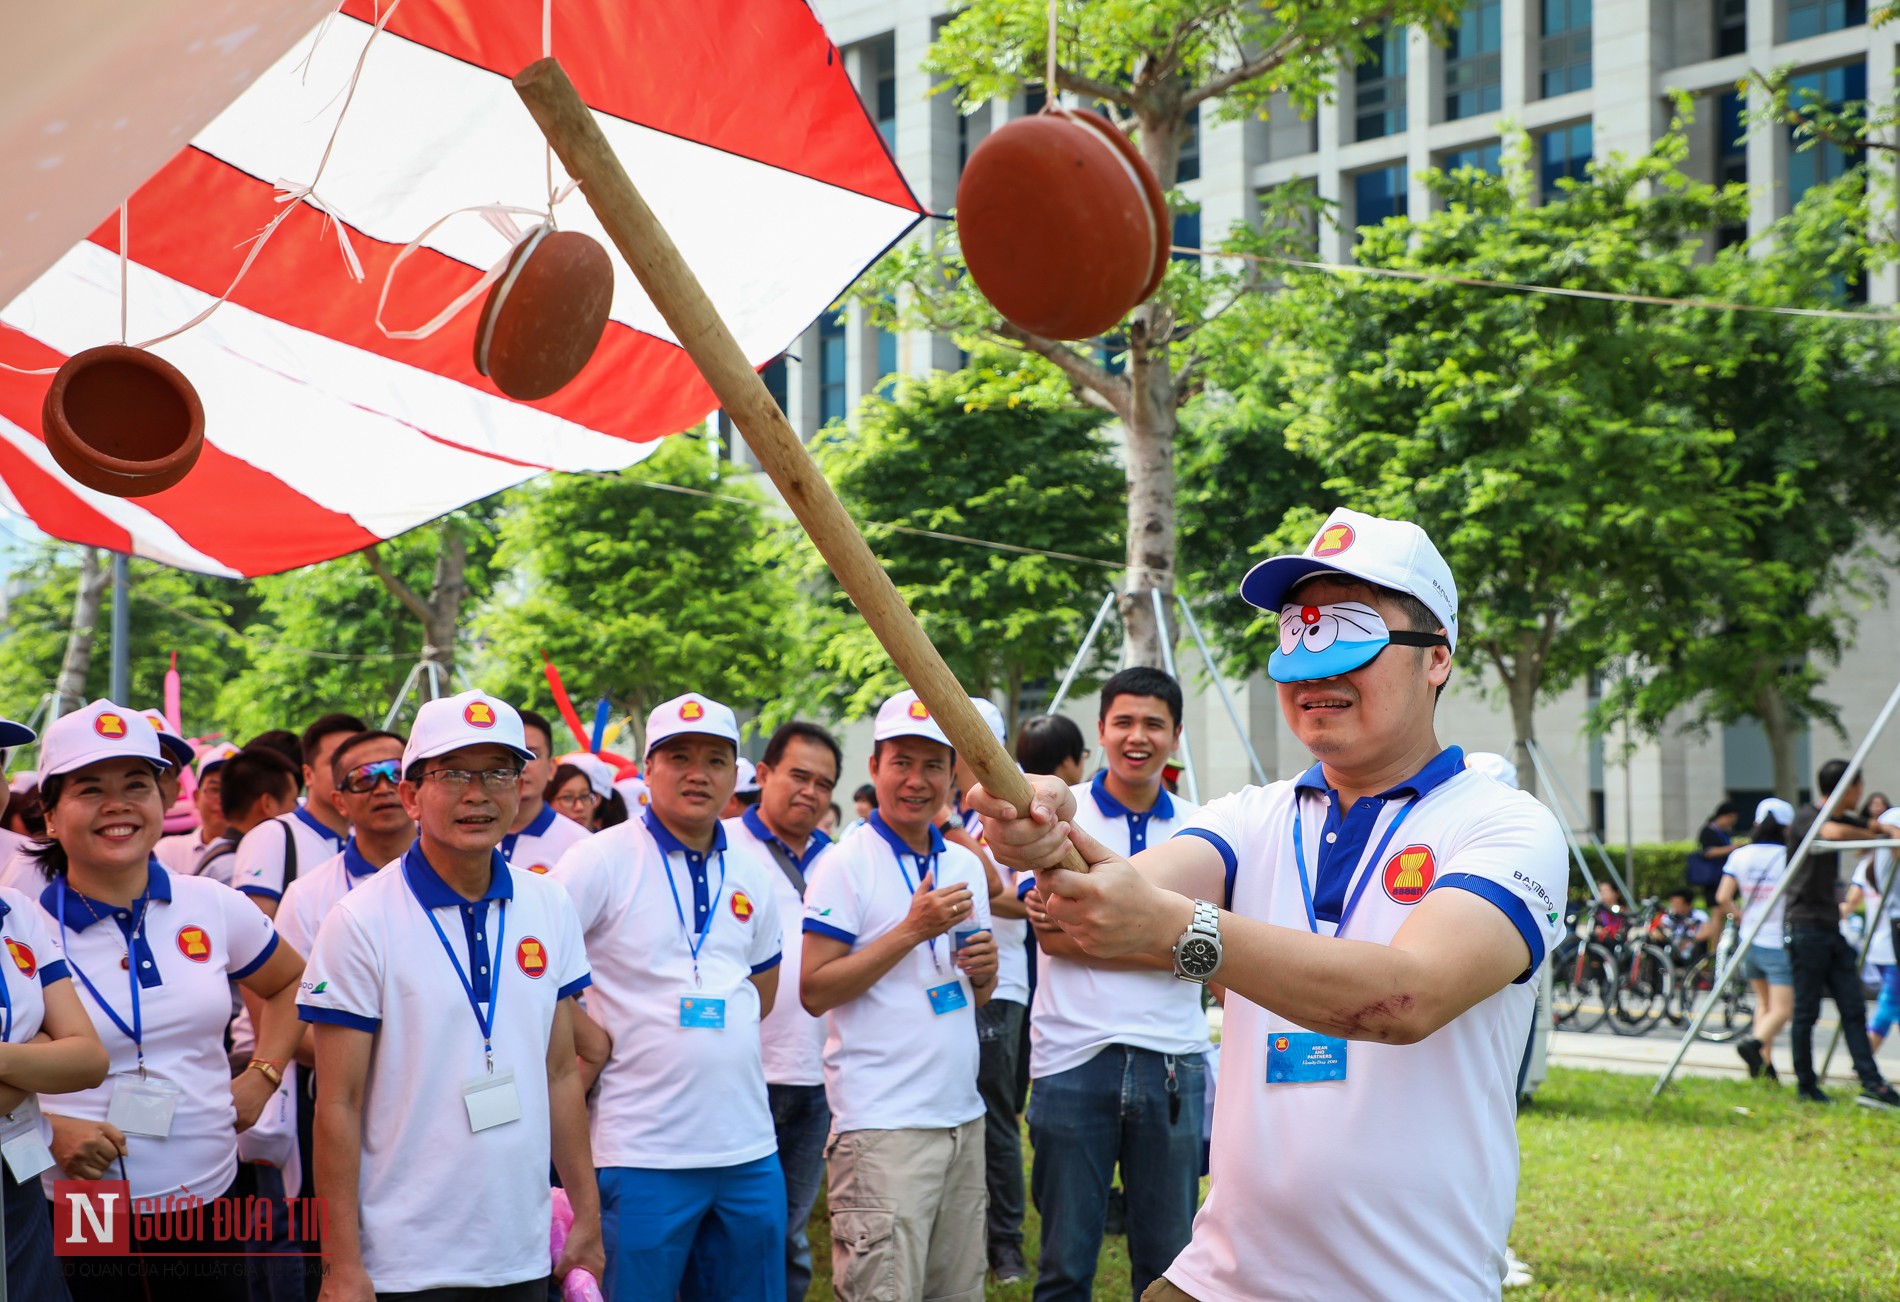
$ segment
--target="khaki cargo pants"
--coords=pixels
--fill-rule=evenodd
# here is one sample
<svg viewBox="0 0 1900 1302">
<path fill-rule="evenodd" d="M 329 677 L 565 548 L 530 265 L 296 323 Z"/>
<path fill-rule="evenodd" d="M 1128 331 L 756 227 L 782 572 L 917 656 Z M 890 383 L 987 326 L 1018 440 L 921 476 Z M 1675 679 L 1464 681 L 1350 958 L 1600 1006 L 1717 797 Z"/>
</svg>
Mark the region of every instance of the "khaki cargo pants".
<svg viewBox="0 0 1900 1302">
<path fill-rule="evenodd" d="M 1164 1277 L 1155 1280 L 1144 1292 L 1140 1302 L 1197 1302 L 1194 1298 L 1177 1287 Z"/>
<path fill-rule="evenodd" d="M 986 1265 L 985 1119 L 979 1117 L 953 1129 L 861 1130 L 834 1135 L 827 1150 L 834 1291 L 842 1302 L 983 1302 Z"/>
</svg>

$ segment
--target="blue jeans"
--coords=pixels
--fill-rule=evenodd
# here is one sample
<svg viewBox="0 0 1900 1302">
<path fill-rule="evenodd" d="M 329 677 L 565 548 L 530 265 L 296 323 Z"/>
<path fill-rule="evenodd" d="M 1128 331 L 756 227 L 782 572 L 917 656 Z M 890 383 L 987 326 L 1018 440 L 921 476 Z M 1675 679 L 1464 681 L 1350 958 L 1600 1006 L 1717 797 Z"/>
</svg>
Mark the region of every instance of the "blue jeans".
<svg viewBox="0 0 1900 1302">
<path fill-rule="evenodd" d="M 825 1175 L 824 1151 L 832 1118 L 823 1085 L 767 1085 L 786 1191 L 786 1297 L 789 1302 L 804 1302 L 812 1279 L 812 1260 L 807 1227 Z"/>
<path fill-rule="evenodd" d="M 617 1302 L 727 1302 L 784 1302 L 785 1185 L 776 1153 L 745 1164 L 701 1169 L 603 1168 L 597 1171 L 606 1255 L 605 1295 Z"/>
<path fill-rule="evenodd" d="M 986 1109 L 986 1184 L 988 1193 L 987 1242 L 991 1265 L 995 1266 L 997 1249 L 1004 1244 L 1021 1249 L 1024 1206 L 1021 1133 L 1015 1101 L 1019 1043 L 1027 1008 L 1014 1001 L 993 999 L 977 1010 L 979 1049 L 978 1091 Z"/>
<path fill-rule="evenodd" d="M 1205 1094 L 1205 1065 L 1201 1054 L 1174 1057 L 1113 1044 L 1079 1067 L 1034 1081 L 1027 1114 L 1033 1148 L 1032 1193 L 1042 1217 L 1042 1249 L 1034 1296 L 1036 1302 L 1089 1302 L 1102 1241 L 1109 1189 L 1118 1164 L 1126 1200 L 1126 1222 L 1133 1297 L 1137 1299 L 1187 1245 L 1198 1200 Z"/>
</svg>

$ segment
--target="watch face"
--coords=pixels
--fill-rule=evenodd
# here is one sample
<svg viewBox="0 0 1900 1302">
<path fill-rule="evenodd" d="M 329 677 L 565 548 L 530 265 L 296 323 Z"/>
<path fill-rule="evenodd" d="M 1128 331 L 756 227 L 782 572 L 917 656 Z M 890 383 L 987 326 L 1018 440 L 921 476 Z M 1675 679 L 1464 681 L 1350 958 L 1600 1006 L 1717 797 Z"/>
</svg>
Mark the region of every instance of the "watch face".
<svg viewBox="0 0 1900 1302">
<path fill-rule="evenodd" d="M 1182 971 L 1191 976 L 1203 978 L 1210 975 L 1217 969 L 1219 961 L 1219 950 L 1213 941 L 1197 936 L 1185 940 L 1179 948 L 1178 962 Z"/>
</svg>

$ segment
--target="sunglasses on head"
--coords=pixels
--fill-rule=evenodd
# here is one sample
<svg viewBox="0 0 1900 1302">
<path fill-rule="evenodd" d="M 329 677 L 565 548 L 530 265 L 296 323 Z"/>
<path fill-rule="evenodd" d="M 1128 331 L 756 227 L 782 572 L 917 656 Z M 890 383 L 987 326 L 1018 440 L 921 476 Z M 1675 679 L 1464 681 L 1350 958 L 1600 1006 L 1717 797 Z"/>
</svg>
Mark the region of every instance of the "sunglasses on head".
<svg viewBox="0 0 1900 1302">
<path fill-rule="evenodd" d="M 346 792 L 353 794 L 367 794 L 373 792 L 381 781 L 387 780 L 393 788 L 402 781 L 401 763 L 400 759 L 386 759 L 353 766 L 339 785 Z"/>
</svg>

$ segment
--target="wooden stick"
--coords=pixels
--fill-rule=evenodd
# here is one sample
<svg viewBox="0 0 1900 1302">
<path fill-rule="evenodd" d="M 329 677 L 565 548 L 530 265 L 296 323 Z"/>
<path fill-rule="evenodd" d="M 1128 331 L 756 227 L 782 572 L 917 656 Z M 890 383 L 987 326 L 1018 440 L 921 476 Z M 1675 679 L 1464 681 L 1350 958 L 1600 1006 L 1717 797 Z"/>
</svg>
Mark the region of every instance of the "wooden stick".
<svg viewBox="0 0 1900 1302">
<path fill-rule="evenodd" d="M 1033 796 L 1030 785 L 994 735 L 924 632 L 660 223 L 632 183 L 592 115 L 557 61 L 548 57 L 527 66 L 512 80 L 517 92 L 651 300 L 706 380 L 887 653 L 988 791 L 1026 811 Z M 1065 867 L 1086 872 L 1086 866 L 1071 847 Z"/>
</svg>

